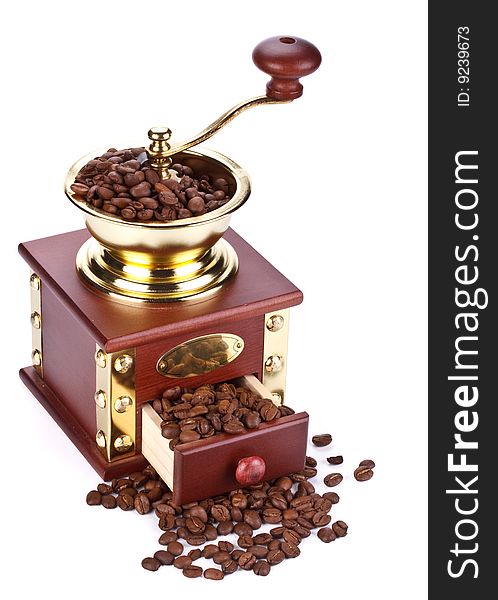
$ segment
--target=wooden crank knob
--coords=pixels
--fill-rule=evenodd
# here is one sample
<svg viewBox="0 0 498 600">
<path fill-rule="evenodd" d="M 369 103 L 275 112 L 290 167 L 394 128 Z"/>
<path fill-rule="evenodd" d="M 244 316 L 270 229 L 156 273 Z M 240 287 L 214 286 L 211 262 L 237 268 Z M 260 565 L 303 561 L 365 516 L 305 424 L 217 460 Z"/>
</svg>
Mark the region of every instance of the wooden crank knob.
<svg viewBox="0 0 498 600">
<path fill-rule="evenodd" d="M 264 460 L 258 456 L 252 456 L 241 459 L 239 462 L 236 470 L 235 477 L 239 484 L 244 487 L 254 485 L 262 481 L 266 470 L 266 465 Z"/>
<path fill-rule="evenodd" d="M 304 88 L 298 79 L 314 72 L 321 65 L 321 54 L 315 46 L 306 40 L 293 36 L 276 36 L 260 42 L 255 48 L 252 55 L 253 61 L 258 68 L 272 77 L 267 84 L 267 96 L 279 100 L 292 100 L 301 96 Z"/>
</svg>

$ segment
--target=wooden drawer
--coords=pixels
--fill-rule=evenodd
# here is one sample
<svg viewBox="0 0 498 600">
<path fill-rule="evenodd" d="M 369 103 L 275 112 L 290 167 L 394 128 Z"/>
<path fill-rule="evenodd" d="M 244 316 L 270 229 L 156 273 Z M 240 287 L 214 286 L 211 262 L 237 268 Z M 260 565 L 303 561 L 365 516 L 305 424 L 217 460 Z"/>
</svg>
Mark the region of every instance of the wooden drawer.
<svg viewBox="0 0 498 600">
<path fill-rule="evenodd" d="M 262 423 L 258 429 L 244 432 L 236 435 L 219 434 L 206 439 L 178 445 L 173 452 L 169 447 L 169 441 L 161 436 L 161 418 L 149 403 L 142 406 L 142 453 L 153 466 L 172 491 L 175 504 L 179 505 L 217 495 L 241 487 L 235 478 L 235 471 L 238 463 L 242 458 L 255 455 L 260 456 L 266 462 L 265 480 L 271 479 L 302 470 L 305 464 L 308 424 L 308 414 L 304 412 L 280 418 L 274 422 Z M 271 398 L 269 391 L 253 376 L 247 376 L 239 380 L 239 384 L 252 389 L 264 397 Z"/>
</svg>

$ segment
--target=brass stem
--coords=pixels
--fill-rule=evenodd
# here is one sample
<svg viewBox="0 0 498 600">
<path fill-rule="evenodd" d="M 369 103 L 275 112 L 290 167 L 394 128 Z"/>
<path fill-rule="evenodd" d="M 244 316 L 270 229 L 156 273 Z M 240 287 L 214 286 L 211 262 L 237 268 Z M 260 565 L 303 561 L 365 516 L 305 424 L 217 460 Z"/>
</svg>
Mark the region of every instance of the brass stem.
<svg viewBox="0 0 498 600">
<path fill-rule="evenodd" d="M 279 100 L 263 95 L 242 102 L 236 105 L 224 113 L 219 118 L 209 125 L 202 131 L 194 137 L 190 139 L 175 145 L 169 149 L 165 149 L 162 155 L 164 157 L 171 156 L 203 142 L 218 132 L 222 128 L 247 109 L 257 106 L 267 104 L 281 104 L 290 102 L 293 100 Z"/>
</svg>

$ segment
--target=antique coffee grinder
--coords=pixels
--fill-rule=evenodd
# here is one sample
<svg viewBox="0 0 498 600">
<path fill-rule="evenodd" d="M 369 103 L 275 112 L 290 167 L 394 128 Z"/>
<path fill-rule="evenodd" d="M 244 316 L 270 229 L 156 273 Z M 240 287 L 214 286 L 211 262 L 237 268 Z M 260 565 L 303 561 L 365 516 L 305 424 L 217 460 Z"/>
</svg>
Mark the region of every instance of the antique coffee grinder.
<svg viewBox="0 0 498 600">
<path fill-rule="evenodd" d="M 94 155 L 82 158 L 69 170 L 65 194 L 85 215 L 86 229 L 20 244 L 19 252 L 31 269 L 32 366 L 20 370 L 21 378 L 104 480 L 135 471 L 150 462 L 173 491 L 175 503 L 182 504 L 240 487 L 236 471 L 240 459 L 257 455 L 264 466 L 259 478 L 269 479 L 301 470 L 304 466 L 308 423 L 307 413 L 292 414 L 236 435 L 223 434 L 170 448 L 160 429 L 161 419 L 149 404 L 167 388 L 177 386 L 193 388 L 210 383 L 237 381 L 280 406 L 285 396 L 289 308 L 302 302 L 302 293 L 228 226 L 232 213 L 248 200 L 251 186 L 245 170 L 221 154 L 196 147 L 245 110 L 260 105 L 290 102 L 303 94 L 299 78 L 316 71 L 321 61 L 320 52 L 310 43 L 297 37 L 283 36 L 263 40 L 253 51 L 254 64 L 271 76 L 265 94 L 238 104 L 192 139 L 170 146 L 171 131 L 160 126 L 149 130 L 150 144 L 138 160 L 146 160 L 162 181 L 177 177 L 171 167 L 175 162 L 226 181 L 229 201 L 213 211 L 176 220 L 128 221 L 89 203 L 75 191 L 75 177 Z"/>
</svg>

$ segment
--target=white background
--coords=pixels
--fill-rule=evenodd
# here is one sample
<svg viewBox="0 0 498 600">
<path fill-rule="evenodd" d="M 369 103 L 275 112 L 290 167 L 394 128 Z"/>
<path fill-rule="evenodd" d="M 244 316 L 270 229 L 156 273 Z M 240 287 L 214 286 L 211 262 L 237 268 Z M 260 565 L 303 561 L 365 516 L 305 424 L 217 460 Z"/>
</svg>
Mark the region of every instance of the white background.
<svg viewBox="0 0 498 600">
<path fill-rule="evenodd" d="M 53 1 L 9 3 L 1 22 L 2 98 L 1 125 L 2 257 L 2 522 L 2 582 L 7 598 L 82 598 L 115 595 L 130 597 L 198 593 L 207 599 L 231 593 L 242 599 L 273 590 L 296 595 L 298 584 L 313 580 L 315 589 L 341 599 L 420 599 L 426 597 L 426 123 L 426 2 L 399 0 L 231 2 L 85 1 L 60 3 Z M 336 489 L 342 500 L 333 510 L 334 520 L 343 519 L 351 526 L 347 537 L 327 546 L 314 537 L 303 542 L 301 557 L 279 565 L 267 579 L 240 572 L 219 583 L 186 579 L 170 566 L 152 574 L 141 569 L 140 560 L 158 549 L 156 518 L 86 506 L 85 495 L 100 480 L 20 381 L 16 371 L 29 363 L 30 342 L 28 269 L 16 252 L 17 243 L 83 227 L 83 218 L 61 193 L 65 172 L 73 161 L 96 148 L 144 144 L 149 126 L 167 124 L 178 141 L 201 129 L 232 104 L 263 91 L 267 77 L 252 65 L 251 50 L 260 39 L 279 34 L 307 37 L 321 49 L 324 61 L 319 71 L 304 80 L 304 97 L 289 105 L 259 108 L 245 114 L 206 144 L 232 157 L 252 175 L 252 199 L 233 217 L 232 226 L 304 292 L 305 303 L 292 311 L 287 403 L 311 413 L 310 433 L 333 432 L 333 446 L 320 452 L 324 477 L 324 456 L 343 453 L 345 481 Z M 365 457 L 379 464 L 370 483 L 355 483 L 351 471 Z"/>
</svg>

